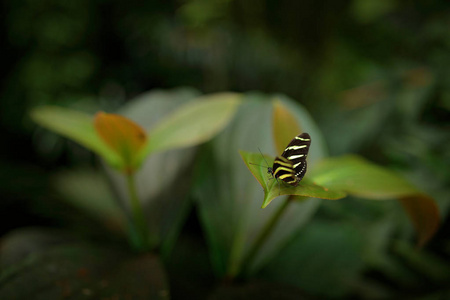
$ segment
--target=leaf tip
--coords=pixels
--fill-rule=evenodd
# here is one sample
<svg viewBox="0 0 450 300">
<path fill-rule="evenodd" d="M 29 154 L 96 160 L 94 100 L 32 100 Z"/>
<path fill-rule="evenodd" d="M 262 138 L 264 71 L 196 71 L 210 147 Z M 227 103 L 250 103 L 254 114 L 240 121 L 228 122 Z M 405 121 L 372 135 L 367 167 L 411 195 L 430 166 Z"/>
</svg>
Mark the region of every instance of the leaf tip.
<svg viewBox="0 0 450 300">
<path fill-rule="evenodd" d="M 416 229 L 418 235 L 417 246 L 421 247 L 425 246 L 428 241 L 433 237 L 439 228 L 440 224 L 440 218 L 439 209 L 434 199 L 424 194 L 417 194 L 400 198 L 401 203 L 409 216 L 413 224 Z"/>
</svg>

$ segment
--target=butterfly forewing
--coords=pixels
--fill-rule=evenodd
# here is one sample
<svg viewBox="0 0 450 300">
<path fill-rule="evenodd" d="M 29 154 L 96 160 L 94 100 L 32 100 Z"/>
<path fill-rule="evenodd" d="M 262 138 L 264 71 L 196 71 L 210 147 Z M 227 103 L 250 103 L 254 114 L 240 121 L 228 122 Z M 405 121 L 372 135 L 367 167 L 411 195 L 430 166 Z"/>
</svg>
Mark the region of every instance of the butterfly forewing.
<svg viewBox="0 0 450 300">
<path fill-rule="evenodd" d="M 307 169 L 307 164 L 306 160 L 309 149 L 311 143 L 311 139 L 308 133 L 302 133 L 294 138 L 288 145 L 285 149 L 281 156 L 278 156 L 275 160 L 273 166 L 273 176 L 282 180 L 288 184 L 295 186 L 301 181 L 305 174 Z"/>
</svg>

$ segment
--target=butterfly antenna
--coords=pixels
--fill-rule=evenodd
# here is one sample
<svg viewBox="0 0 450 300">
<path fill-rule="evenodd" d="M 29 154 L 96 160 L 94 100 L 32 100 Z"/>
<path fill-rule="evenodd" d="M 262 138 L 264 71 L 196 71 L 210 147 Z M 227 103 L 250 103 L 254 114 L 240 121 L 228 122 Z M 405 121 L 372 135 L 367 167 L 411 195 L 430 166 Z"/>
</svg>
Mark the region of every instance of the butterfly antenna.
<svg viewBox="0 0 450 300">
<path fill-rule="evenodd" d="M 268 168 L 269 166 L 266 160 L 259 147 L 258 148 L 258 149 L 265 162 L 267 166 Z"/>
<path fill-rule="evenodd" d="M 256 164 L 249 162 L 249 164 L 263 167 L 267 167 L 262 165 Z"/>
<path fill-rule="evenodd" d="M 266 161 L 264 156 L 258 146 L 258 149 L 266 164 L 266 166 L 261 165 L 257 164 L 256 164 L 249 162 L 249 164 L 259 166 L 265 167 L 269 168 L 269 166 L 267 162 L 268 161 Z"/>
</svg>

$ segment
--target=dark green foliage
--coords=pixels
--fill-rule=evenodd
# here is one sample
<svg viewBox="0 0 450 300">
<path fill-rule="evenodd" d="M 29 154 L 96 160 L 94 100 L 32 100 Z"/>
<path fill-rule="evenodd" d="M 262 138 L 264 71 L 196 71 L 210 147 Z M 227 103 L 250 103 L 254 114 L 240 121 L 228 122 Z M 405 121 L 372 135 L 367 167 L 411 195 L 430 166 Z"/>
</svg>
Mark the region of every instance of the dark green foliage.
<svg viewBox="0 0 450 300">
<path fill-rule="evenodd" d="M 226 273 L 226 262 L 240 260 L 240 251 L 227 252 L 229 230 L 246 225 L 229 218 L 231 210 L 244 211 L 242 206 L 221 212 L 210 199 L 226 203 L 228 175 L 244 187 L 250 187 L 252 195 L 259 193 L 258 210 L 263 199 L 261 189 L 242 163 L 237 150 L 275 154 L 270 140 L 270 114 L 257 111 L 250 105 L 242 118 L 219 138 L 201 149 L 214 162 L 198 160 L 195 148 L 159 154 L 151 159 L 148 180 L 142 184 L 144 197 L 154 197 L 160 203 L 151 207 L 153 229 L 166 238 L 160 251 L 174 248 L 174 261 L 188 261 L 185 269 L 195 269 L 199 272 L 184 272 L 170 265 L 171 256 L 163 257 L 170 277 L 179 299 L 190 296 L 216 299 L 261 296 L 256 291 L 281 291 L 278 295 L 296 294 L 340 298 L 443 299 L 449 296 L 448 280 L 450 253 L 448 249 L 450 174 L 450 71 L 449 4 L 447 0 L 383 1 L 354 0 L 350 1 L 287 1 L 261 0 L 239 1 L 207 0 L 167 1 L 7 0 L 2 2 L 0 37 L 2 48 L 2 66 L 0 92 L 0 173 L 0 231 L 3 245 L 7 239 L 6 233 L 21 226 L 36 225 L 62 228 L 85 241 L 99 237 L 124 244 L 123 231 L 119 235 L 113 204 L 104 201 L 103 185 L 75 194 L 65 188 L 76 180 L 81 188 L 97 184 L 90 176 L 73 178 L 60 170 L 99 165 L 92 154 L 78 145 L 34 126 L 26 114 L 29 109 L 41 104 L 63 106 L 89 113 L 99 110 L 118 111 L 148 122 L 148 127 L 186 101 L 170 102 L 162 95 L 159 107 L 144 115 L 123 106 L 134 96 L 148 90 L 189 86 L 195 89 L 185 93 L 186 100 L 203 92 L 260 90 L 265 93 L 282 92 L 299 102 L 313 115 L 331 156 L 356 153 L 405 177 L 419 190 L 432 196 L 441 208 L 442 229 L 420 252 L 413 248 L 413 230 L 400 206 L 393 202 L 370 202 L 355 198 L 337 201 L 323 201 L 313 222 L 298 232 L 298 238 L 288 242 L 282 234 L 294 235 L 284 222 L 277 232 L 277 237 L 283 236 L 285 247 L 265 248 L 257 264 L 264 267 L 247 283 L 215 287 L 221 279 L 213 276 Z M 15 271 L 35 266 L 54 254 L 57 259 L 75 254 L 79 261 L 86 259 L 104 273 L 110 270 L 109 262 L 124 253 L 96 254 L 104 252 L 71 245 L 68 250 L 61 248 L 24 262 Z M 212 219 L 211 223 L 190 222 L 182 228 L 192 202 L 185 201 L 199 195 L 187 195 L 196 179 L 216 184 L 211 190 L 203 190 L 205 207 L 201 208 L 199 219 Z M 67 196 L 93 204 L 83 212 L 56 203 Z M 307 220 L 317 208 L 318 202 L 296 203 L 303 216 L 293 215 L 289 219 Z M 166 165 L 166 159 L 176 165 L 163 178 L 153 171 Z M 180 231 L 182 236 L 194 235 L 193 246 L 175 239 Z M 249 128 L 255 130 L 252 139 L 236 141 Z M 90 215 L 100 207 L 111 207 L 101 218 Z M 117 182 L 113 178 L 111 191 L 121 197 Z M 216 231 L 210 227 L 222 221 L 229 226 Z M 240 149 L 229 147 L 229 141 L 247 147 Z M 266 98 L 263 93 L 248 96 L 253 99 Z M 50 182 L 59 182 L 57 194 Z M 195 171 L 210 170 L 194 178 Z M 5 292 L 4 281 L 0 281 L 0 292 Z M 10 273 L 23 280 L 24 273 Z M 17 288 L 29 300 L 28 291 Z"/>
</svg>

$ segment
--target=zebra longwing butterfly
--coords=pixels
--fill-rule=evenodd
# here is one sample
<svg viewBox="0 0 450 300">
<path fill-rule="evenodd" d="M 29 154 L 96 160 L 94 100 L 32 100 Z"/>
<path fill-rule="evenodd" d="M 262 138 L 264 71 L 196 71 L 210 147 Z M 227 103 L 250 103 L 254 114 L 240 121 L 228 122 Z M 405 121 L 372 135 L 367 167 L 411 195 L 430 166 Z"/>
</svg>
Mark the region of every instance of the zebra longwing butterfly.
<svg viewBox="0 0 450 300">
<path fill-rule="evenodd" d="M 303 133 L 293 138 L 285 149 L 283 153 L 275 158 L 272 168 L 268 167 L 268 172 L 277 179 L 281 179 L 286 183 L 293 186 L 297 186 L 304 176 L 307 170 L 307 164 L 306 160 L 309 149 L 311 143 L 311 139 L 309 133 Z"/>
<path fill-rule="evenodd" d="M 274 161 L 273 166 L 269 167 L 265 159 L 260 150 L 259 150 L 267 166 L 267 173 L 273 177 L 269 179 L 275 178 L 279 185 L 278 179 L 282 180 L 286 183 L 293 186 L 297 186 L 304 176 L 307 169 L 307 164 L 306 160 L 309 149 L 311 143 L 311 139 L 309 133 L 302 133 L 291 140 L 291 141 L 285 149 L 281 156 L 277 156 Z M 256 166 L 258 164 L 249 163 Z"/>
</svg>

